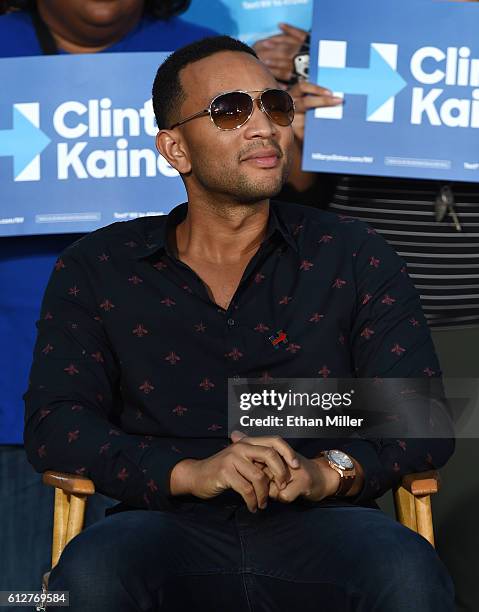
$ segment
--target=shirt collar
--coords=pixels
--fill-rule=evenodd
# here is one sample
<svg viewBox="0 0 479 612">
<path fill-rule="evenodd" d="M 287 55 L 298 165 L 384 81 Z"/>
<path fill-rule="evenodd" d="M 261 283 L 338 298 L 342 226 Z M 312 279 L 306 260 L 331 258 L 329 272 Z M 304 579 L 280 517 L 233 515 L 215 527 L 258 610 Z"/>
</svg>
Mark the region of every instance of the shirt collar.
<svg viewBox="0 0 479 612">
<path fill-rule="evenodd" d="M 170 229 L 182 222 L 186 216 L 188 208 L 188 203 L 182 203 L 171 210 L 159 227 L 154 228 L 147 234 L 145 243 L 139 246 L 135 250 L 135 258 L 140 259 L 156 253 L 161 250 L 168 251 L 168 244 L 167 239 Z M 264 243 L 275 236 L 279 237 L 297 252 L 298 248 L 297 244 L 289 225 L 285 223 L 281 216 L 281 212 L 279 203 L 271 201 L 270 203 L 268 223 Z"/>
</svg>

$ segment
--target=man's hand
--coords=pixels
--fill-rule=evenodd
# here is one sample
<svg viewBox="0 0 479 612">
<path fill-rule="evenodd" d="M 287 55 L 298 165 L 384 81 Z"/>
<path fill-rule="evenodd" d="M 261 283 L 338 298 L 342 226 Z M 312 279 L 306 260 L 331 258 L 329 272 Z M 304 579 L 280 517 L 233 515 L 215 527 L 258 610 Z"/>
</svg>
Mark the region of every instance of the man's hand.
<svg viewBox="0 0 479 612">
<path fill-rule="evenodd" d="M 292 125 L 295 136 L 301 143 L 304 139 L 305 115 L 307 109 L 337 106 L 343 104 L 344 100 L 340 97 L 335 97 L 330 90 L 308 82 L 303 81 L 297 83 L 288 90 L 295 103 L 295 117 Z"/>
<path fill-rule="evenodd" d="M 282 33 L 256 42 L 253 47 L 261 61 L 265 63 L 273 74 L 275 78 L 287 82 L 292 78 L 293 58 L 298 54 L 305 40 L 307 35 L 306 31 L 287 24 L 279 24 Z"/>
<path fill-rule="evenodd" d="M 286 487 L 279 489 L 274 478 L 267 465 L 258 465 L 269 479 L 269 496 L 273 499 L 287 503 L 294 501 L 297 497 L 303 497 L 312 501 L 319 501 L 334 494 L 338 488 L 340 476 L 328 463 L 323 457 L 309 459 L 296 452 L 296 456 L 299 461 L 299 466 L 289 471 L 291 475 Z M 253 444 L 259 443 L 264 444 L 265 437 L 247 437 L 243 432 L 232 432 L 231 439 L 236 443 L 246 440 Z M 279 435 L 276 440 L 286 443 Z"/>
<path fill-rule="evenodd" d="M 291 476 L 286 487 L 279 489 L 267 465 L 255 462 L 264 472 L 270 480 L 268 497 L 285 503 L 289 503 L 300 497 L 313 501 L 320 501 L 335 494 L 340 484 L 340 475 L 329 464 L 326 458 L 322 456 L 309 459 L 296 452 L 296 456 L 299 461 L 299 465 L 290 471 Z M 364 483 L 364 472 L 362 466 L 355 458 L 351 457 L 355 467 L 356 476 L 355 481 L 346 496 L 355 496 L 362 490 Z M 254 445 L 258 440 L 263 440 L 267 438 L 247 437 L 243 432 L 232 432 L 231 439 L 235 442 L 246 439 Z M 273 437 L 277 440 L 284 442 L 281 437 Z"/>
<path fill-rule="evenodd" d="M 273 480 L 278 490 L 282 490 L 291 479 L 290 468 L 293 469 L 299 465 L 296 452 L 280 437 L 267 436 L 258 438 L 243 437 L 223 450 L 203 460 L 185 459 L 176 464 L 171 472 L 170 489 L 172 495 L 180 495 L 191 494 L 202 499 L 206 499 L 217 496 L 226 489 L 233 489 L 242 496 L 249 510 L 253 512 L 266 506 L 271 479 Z M 268 469 L 267 475 L 263 470 L 262 466 Z"/>
<path fill-rule="evenodd" d="M 302 497 L 310 501 L 320 501 L 325 498 L 334 495 L 339 486 L 340 476 L 335 470 L 331 468 L 326 460 L 322 458 L 309 459 L 297 453 L 300 463 L 300 467 L 292 472 L 292 478 L 286 487 L 279 491 L 274 481 L 270 481 L 269 496 L 273 499 L 286 503 L 290 503 L 299 497 Z M 268 476 L 269 471 L 267 465 L 263 469 Z"/>
</svg>

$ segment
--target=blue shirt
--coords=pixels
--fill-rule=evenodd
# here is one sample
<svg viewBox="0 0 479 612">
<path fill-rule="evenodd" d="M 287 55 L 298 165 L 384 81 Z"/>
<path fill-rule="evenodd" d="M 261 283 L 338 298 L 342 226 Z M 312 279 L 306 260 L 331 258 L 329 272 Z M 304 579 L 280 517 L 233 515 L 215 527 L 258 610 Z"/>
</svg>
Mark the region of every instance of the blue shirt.
<svg viewBox="0 0 479 612">
<path fill-rule="evenodd" d="M 228 378 L 258 378 L 266 382 L 278 378 L 412 378 L 439 377 L 440 370 L 416 289 L 407 275 L 405 265 L 383 238 L 362 222 L 301 205 L 272 203 L 265 240 L 248 264 L 227 310 L 212 301 L 200 276 L 177 258 L 167 239 L 187 213 L 187 205 L 179 205 L 167 216 L 149 217 L 111 225 L 90 234 L 68 248 L 55 265 L 43 302 L 29 390 L 26 395 L 25 447 L 30 461 L 38 471 L 55 470 L 88 476 L 93 480 L 97 491 L 138 508 L 163 509 L 171 502 L 169 483 L 171 470 L 178 461 L 189 457 L 202 459 L 219 451 L 228 444 Z M 356 458 L 366 473 L 362 492 L 350 501 L 367 504 L 401 481 L 402 475 L 441 467 L 451 455 L 455 443 L 449 439 L 334 439 L 321 437 L 296 440 L 292 445 L 307 458 L 317 456 L 322 449 L 339 448 Z M 270 339 L 279 329 L 287 332 L 288 342 L 277 348 Z"/>
<path fill-rule="evenodd" d="M 0 352 L 0 444 L 13 443 L 22 444 L 23 408 L 22 396 L 28 383 L 28 376 L 33 348 L 35 331 L 34 323 L 38 316 L 41 299 L 52 267 L 60 252 L 79 236 L 74 234 L 65 235 L 6 238 L 0 239 L 0 340 L 3 347 L 9 348 Z M 146 17 L 120 41 L 103 51 L 108 52 L 128 52 L 171 51 L 196 40 L 216 33 L 205 28 L 196 26 L 179 18 L 162 21 Z M 29 13 L 25 12 L 14 12 L 0 18 L 0 57 L 34 56 L 42 54 Z"/>
</svg>

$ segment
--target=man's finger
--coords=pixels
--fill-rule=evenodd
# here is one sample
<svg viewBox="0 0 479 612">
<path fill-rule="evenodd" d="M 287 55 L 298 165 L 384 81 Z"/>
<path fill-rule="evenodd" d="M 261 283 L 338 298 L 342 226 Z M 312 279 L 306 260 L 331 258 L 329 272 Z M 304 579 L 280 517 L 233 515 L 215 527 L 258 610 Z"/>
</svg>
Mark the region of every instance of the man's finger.
<svg viewBox="0 0 479 612">
<path fill-rule="evenodd" d="M 260 59 L 264 62 L 266 58 L 282 60 L 287 61 L 291 66 L 294 55 L 297 53 L 292 47 L 292 45 L 286 45 L 282 43 L 278 43 L 272 47 L 264 50 L 263 55 Z"/>
<path fill-rule="evenodd" d="M 269 486 L 270 482 L 267 476 L 259 466 L 255 465 L 247 459 L 239 457 L 235 462 L 235 469 L 252 485 L 254 489 L 258 507 L 263 508 L 266 506 L 268 498 Z"/>
<path fill-rule="evenodd" d="M 292 97 L 299 97 L 304 96 L 308 94 L 313 95 L 329 95 L 333 96 L 333 92 L 329 89 L 317 84 L 306 81 L 300 81 L 291 87 L 288 91 Z"/>
<path fill-rule="evenodd" d="M 282 54 L 268 52 L 268 55 L 266 55 L 262 58 L 262 62 L 269 67 L 275 67 L 286 68 L 291 70 L 293 66 L 292 60 L 290 58 L 286 57 Z"/>
<path fill-rule="evenodd" d="M 240 440 L 245 437 L 247 437 L 247 434 L 238 430 L 233 430 L 235 431 L 232 431 L 230 436 L 234 444 Z"/>
<path fill-rule="evenodd" d="M 296 113 L 303 113 L 309 110 L 307 109 L 337 106 L 344 103 L 344 99 L 342 98 L 330 96 L 307 96 L 295 102 L 295 107 Z"/>
<path fill-rule="evenodd" d="M 284 483 L 288 482 L 290 478 L 289 468 L 282 458 L 282 457 L 275 449 L 270 446 L 262 446 L 250 444 L 245 444 L 242 452 L 244 457 L 245 457 L 250 461 L 256 460 L 266 465 L 269 469 L 273 478 L 278 485 L 278 488 L 282 488 Z"/>
<path fill-rule="evenodd" d="M 296 479 L 290 482 L 287 487 L 279 491 L 277 497 L 278 501 L 285 503 L 290 503 L 297 499 L 304 492 L 302 492 L 300 483 Z"/>
<path fill-rule="evenodd" d="M 230 487 L 242 496 L 250 512 L 256 512 L 258 503 L 254 487 L 246 478 L 235 469 L 230 471 L 229 478 L 228 477 Z"/>
<path fill-rule="evenodd" d="M 280 492 L 276 485 L 277 484 L 273 481 L 270 482 L 269 491 L 269 497 L 272 499 L 277 500 Z"/>
<path fill-rule="evenodd" d="M 290 36 L 302 44 L 304 42 L 307 36 L 307 31 L 285 23 L 279 23 L 279 28 L 286 34 Z"/>
<path fill-rule="evenodd" d="M 248 436 L 246 440 L 242 440 L 252 445 L 267 446 L 274 448 L 283 458 L 290 467 L 297 468 L 300 464 L 296 453 L 294 450 L 285 440 L 278 436 Z"/>
<path fill-rule="evenodd" d="M 290 39 L 287 34 L 277 34 L 267 38 L 256 41 L 253 46 L 254 49 L 257 50 L 261 48 L 269 49 L 274 48 L 278 45 L 290 44 Z"/>
</svg>

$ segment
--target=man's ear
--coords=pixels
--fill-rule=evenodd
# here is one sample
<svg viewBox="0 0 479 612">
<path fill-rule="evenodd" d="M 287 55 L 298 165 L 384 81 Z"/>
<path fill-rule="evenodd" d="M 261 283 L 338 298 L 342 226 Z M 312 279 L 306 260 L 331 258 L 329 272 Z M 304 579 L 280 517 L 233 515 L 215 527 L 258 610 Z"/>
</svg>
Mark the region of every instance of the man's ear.
<svg viewBox="0 0 479 612">
<path fill-rule="evenodd" d="M 191 170 L 191 164 L 189 160 L 188 150 L 180 134 L 175 130 L 168 130 L 164 129 L 159 131 L 156 137 L 156 147 L 159 153 L 181 174 L 188 174 Z"/>
</svg>

